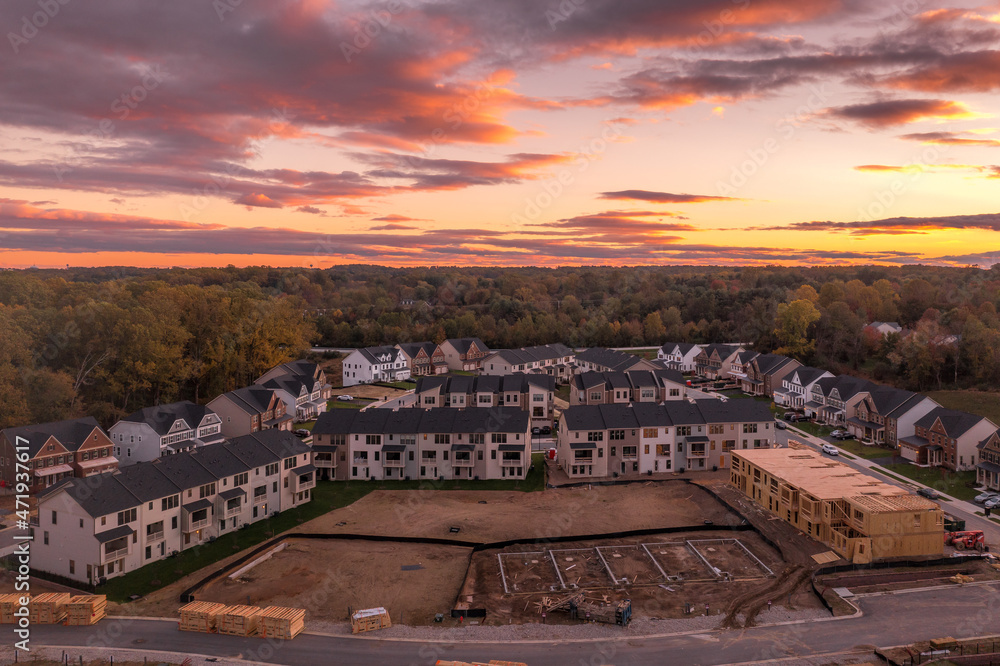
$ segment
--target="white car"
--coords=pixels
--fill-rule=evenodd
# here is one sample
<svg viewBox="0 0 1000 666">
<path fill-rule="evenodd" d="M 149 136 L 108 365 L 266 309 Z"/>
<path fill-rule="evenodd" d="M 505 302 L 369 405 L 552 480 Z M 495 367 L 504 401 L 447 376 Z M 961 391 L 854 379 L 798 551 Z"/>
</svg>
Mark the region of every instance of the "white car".
<svg viewBox="0 0 1000 666">
<path fill-rule="evenodd" d="M 824 444 L 821 446 L 821 450 L 828 455 L 835 456 L 839 455 L 839 450 L 834 445 L 830 444 Z"/>
<path fill-rule="evenodd" d="M 975 503 L 981 504 L 994 498 L 1000 497 L 1000 493 L 995 492 L 991 491 L 985 491 L 974 498 Z"/>
<path fill-rule="evenodd" d="M 354 399 L 353 396 L 345 394 L 346 395 L 339 395 L 337 398 L 338 401 L 351 401 Z"/>
</svg>

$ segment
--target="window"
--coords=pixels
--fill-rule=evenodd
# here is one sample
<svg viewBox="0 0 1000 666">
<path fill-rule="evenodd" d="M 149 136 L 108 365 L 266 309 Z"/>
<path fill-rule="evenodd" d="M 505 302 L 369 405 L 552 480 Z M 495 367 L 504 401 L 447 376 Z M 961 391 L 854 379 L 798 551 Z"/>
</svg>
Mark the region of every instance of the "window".
<svg viewBox="0 0 1000 666">
<path fill-rule="evenodd" d="M 71 575 L 75 574 L 75 561 L 73 560 L 69 560 L 69 572 Z"/>
<path fill-rule="evenodd" d="M 382 441 L 382 436 L 378 434 L 374 435 L 366 435 L 366 444 L 371 445 L 381 445 Z"/>
<path fill-rule="evenodd" d="M 134 508 L 128 510 L 122 511 L 117 514 L 118 525 L 121 526 L 126 524 L 137 520 L 137 510 Z"/>
<path fill-rule="evenodd" d="M 179 505 L 179 495 L 173 495 L 173 496 L 165 498 L 161 500 L 161 510 L 166 511 L 175 508 Z"/>
<path fill-rule="evenodd" d="M 291 469 L 294 467 L 296 459 L 297 458 L 293 457 L 284 460 L 283 466 L 285 470 Z M 372 442 L 367 442 L 370 443 Z"/>
<path fill-rule="evenodd" d="M 450 434 L 435 434 L 435 444 L 450 444 Z"/>
<path fill-rule="evenodd" d="M 269 476 L 277 474 L 279 471 L 279 463 L 273 463 L 269 464 L 265 467 L 265 475 Z"/>
<path fill-rule="evenodd" d="M 507 443 L 507 433 L 492 433 L 491 437 L 492 443 L 496 444 L 501 443 Z"/>
<path fill-rule="evenodd" d="M 213 483 L 205 484 L 199 488 L 199 498 L 203 499 L 209 496 L 216 494 L 216 485 L 213 481 Z"/>
<path fill-rule="evenodd" d="M 171 529 L 176 530 L 178 526 L 178 520 L 177 516 L 173 516 L 171 519 Z"/>
<path fill-rule="evenodd" d="M 477 454 L 477 459 L 480 461 L 484 460 L 483 459 L 483 451 L 478 449 Z M 412 456 L 412 452 L 411 451 L 411 456 Z M 412 457 L 411 458 L 412 461 Z"/>
<path fill-rule="evenodd" d="M 715 424 L 713 425 L 709 425 L 709 434 L 724 434 L 724 425 L 720 424 Z"/>
<path fill-rule="evenodd" d="M 84 521 L 81 517 L 79 520 L 79 527 L 82 528 L 84 527 Z"/>
<path fill-rule="evenodd" d="M 588 442 L 599 442 L 603 441 L 603 437 L 604 435 L 603 431 L 593 431 L 588 433 Z"/>
<path fill-rule="evenodd" d="M 43 535 L 43 541 L 44 545 L 49 545 L 49 532 L 44 530 Z"/>
<path fill-rule="evenodd" d="M 495 450 L 491 450 L 491 460 L 496 460 L 497 458 L 497 451 Z"/>
<path fill-rule="evenodd" d="M 240 474 L 235 475 L 234 480 L 234 486 L 239 486 L 247 484 L 249 480 L 249 476 L 248 471 Z"/>
<path fill-rule="evenodd" d="M 615 456 L 617 451 L 617 447 L 612 446 L 610 449 L 610 454 L 611 456 Z"/>
<path fill-rule="evenodd" d="M 53 525 L 57 525 L 57 513 L 54 509 L 51 513 L 51 521 Z"/>
<path fill-rule="evenodd" d="M 679 436 L 690 436 L 692 431 L 690 426 L 677 426 L 676 435 Z"/>
<path fill-rule="evenodd" d="M 623 440 L 625 437 L 625 430 L 609 430 L 609 440 L 614 441 L 619 440 Z"/>
<path fill-rule="evenodd" d="M 678 397 L 680 394 L 680 390 L 676 388 L 671 388 L 670 391 L 670 396 L 674 397 Z"/>
<path fill-rule="evenodd" d="M 744 423 L 743 426 L 743 433 L 757 433 L 758 429 L 758 424 L 754 423 Z"/>
<path fill-rule="evenodd" d="M 658 428 L 643 428 L 642 433 L 643 438 L 654 438 L 658 436 Z"/>
<path fill-rule="evenodd" d="M 473 433 L 469 435 L 469 444 L 485 444 L 485 433 Z"/>
</svg>

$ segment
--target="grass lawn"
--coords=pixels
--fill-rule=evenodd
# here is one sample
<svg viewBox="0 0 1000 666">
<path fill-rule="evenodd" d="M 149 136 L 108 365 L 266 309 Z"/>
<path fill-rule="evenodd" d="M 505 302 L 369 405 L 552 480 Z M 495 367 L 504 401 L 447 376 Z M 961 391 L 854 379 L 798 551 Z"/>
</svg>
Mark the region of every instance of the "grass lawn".
<svg viewBox="0 0 1000 666">
<path fill-rule="evenodd" d="M 953 472 L 939 468 L 925 468 L 905 463 L 899 463 L 883 466 L 891 471 L 921 483 L 943 493 L 961 500 L 971 501 L 980 492 L 966 484 L 970 482 L 975 483 L 976 471 Z"/>
<path fill-rule="evenodd" d="M 474 376 L 478 374 L 477 372 L 469 371 L 449 370 L 449 374 L 457 375 Z"/>
<path fill-rule="evenodd" d="M 349 401 L 330 400 L 328 403 L 328 409 L 359 409 L 371 403 L 369 401 L 361 401 L 357 400 Z"/>
<path fill-rule="evenodd" d="M 789 423 L 790 427 L 797 428 L 810 434 L 817 437 L 828 437 L 834 428 L 823 425 L 816 424 L 808 421 L 802 421 L 795 423 Z"/>
<path fill-rule="evenodd" d="M 910 480 L 889 472 L 889 471 L 883 468 L 877 466 L 873 466 L 872 469 L 873 469 L 888 477 L 905 484 L 909 484 Z"/>
<path fill-rule="evenodd" d="M 388 386 L 399 389 L 404 390 L 409 390 L 414 389 L 416 385 L 416 381 L 408 380 L 392 382 L 381 382 L 377 384 L 380 386 Z"/>
<path fill-rule="evenodd" d="M 1000 393 L 995 393 L 975 391 L 956 391 L 935 391 L 927 392 L 926 395 L 947 408 L 965 411 L 985 417 L 996 423 L 1000 423 Z"/>
<path fill-rule="evenodd" d="M 557 387 L 555 393 L 555 398 L 560 399 L 569 403 L 570 399 L 570 393 L 571 389 L 568 384 Z"/>
<path fill-rule="evenodd" d="M 835 445 L 844 451 L 866 459 L 872 459 L 888 457 L 894 455 L 895 451 L 891 449 L 874 446 L 866 446 L 854 439 L 835 442 Z"/>
<path fill-rule="evenodd" d="M 533 468 L 524 481 L 509 480 L 383 481 L 320 481 L 313 490 L 311 502 L 268 519 L 252 524 L 248 527 L 221 536 L 215 541 L 181 552 L 178 556 L 149 564 L 124 576 L 112 579 L 97 589 L 97 593 L 106 595 L 113 601 L 124 602 L 133 594 L 147 594 L 242 550 L 252 547 L 307 521 L 352 503 L 377 489 L 403 490 L 412 489 L 433 489 L 444 490 L 461 489 L 537 491 L 544 489 L 544 453 L 532 453 Z"/>
<path fill-rule="evenodd" d="M 305 429 L 311 431 L 315 425 L 317 421 L 313 420 L 311 421 L 295 424 L 293 424 L 293 429 Z"/>
</svg>

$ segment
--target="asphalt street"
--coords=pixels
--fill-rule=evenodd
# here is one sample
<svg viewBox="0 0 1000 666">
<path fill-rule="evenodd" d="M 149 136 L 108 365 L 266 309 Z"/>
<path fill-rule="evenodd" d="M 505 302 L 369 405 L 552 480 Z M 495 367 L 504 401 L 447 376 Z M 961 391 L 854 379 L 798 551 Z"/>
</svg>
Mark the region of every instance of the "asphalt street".
<svg viewBox="0 0 1000 666">
<path fill-rule="evenodd" d="M 72 646 L 99 646 L 245 659 L 278 664 L 311 664 L 420 666 L 433 665 L 437 659 L 488 661 L 492 659 L 523 661 L 531 666 L 568 665 L 660 666 L 664 664 L 719 665 L 837 653 L 863 646 L 892 646 L 937 636 L 969 637 L 995 633 L 1000 627 L 1000 588 L 996 585 L 938 588 L 899 594 L 866 597 L 858 600 L 865 616 L 792 625 L 755 627 L 743 630 L 662 637 L 630 637 L 625 629 L 620 639 L 596 642 L 490 643 L 448 643 L 381 640 L 376 638 L 336 637 L 304 634 L 289 642 L 269 642 L 262 639 L 179 632 L 176 621 L 108 619 L 93 627 L 33 626 L 31 644 L 65 648 L 73 659 Z"/>
</svg>

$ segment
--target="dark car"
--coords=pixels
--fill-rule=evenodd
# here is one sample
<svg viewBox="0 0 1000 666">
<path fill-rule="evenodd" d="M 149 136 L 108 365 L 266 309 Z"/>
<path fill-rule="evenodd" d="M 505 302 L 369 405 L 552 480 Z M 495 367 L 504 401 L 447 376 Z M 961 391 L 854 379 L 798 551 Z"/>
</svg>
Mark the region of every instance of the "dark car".
<svg viewBox="0 0 1000 666">
<path fill-rule="evenodd" d="M 783 421 L 777 420 L 776 419 L 775 424 L 776 429 L 786 430 L 789 426 Z"/>
<path fill-rule="evenodd" d="M 553 429 L 549 426 L 543 426 L 541 429 L 541 434 L 544 435 L 550 435 Z"/>
<path fill-rule="evenodd" d="M 938 493 L 934 489 L 930 488 L 920 488 L 917 492 L 917 494 L 929 499 L 934 499 L 938 498 Z"/>
</svg>

